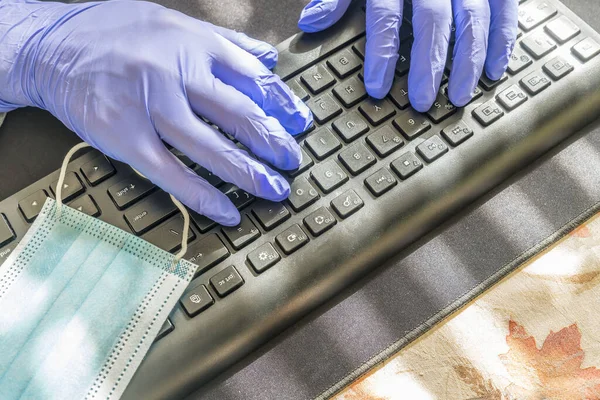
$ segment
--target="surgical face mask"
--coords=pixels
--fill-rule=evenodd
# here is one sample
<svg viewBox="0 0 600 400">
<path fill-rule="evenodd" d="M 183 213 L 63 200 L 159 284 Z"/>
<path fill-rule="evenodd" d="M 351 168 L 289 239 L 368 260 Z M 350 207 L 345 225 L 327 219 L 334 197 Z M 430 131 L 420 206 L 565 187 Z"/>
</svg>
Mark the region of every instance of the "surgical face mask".
<svg viewBox="0 0 600 400">
<path fill-rule="evenodd" d="M 180 254 L 172 255 L 131 234 L 63 205 L 49 198 L 36 220 L 13 253 L 0 268 L 0 399 L 116 399 L 120 397 L 167 317 L 195 273 L 196 266 L 181 259 L 187 247 L 184 240 Z M 61 199 L 61 189 L 68 161 L 72 154 L 86 144 L 75 146 L 64 161 L 57 189 L 57 199 Z M 189 217 L 182 205 L 176 202 L 184 216 L 185 230 L 189 228 Z"/>
</svg>

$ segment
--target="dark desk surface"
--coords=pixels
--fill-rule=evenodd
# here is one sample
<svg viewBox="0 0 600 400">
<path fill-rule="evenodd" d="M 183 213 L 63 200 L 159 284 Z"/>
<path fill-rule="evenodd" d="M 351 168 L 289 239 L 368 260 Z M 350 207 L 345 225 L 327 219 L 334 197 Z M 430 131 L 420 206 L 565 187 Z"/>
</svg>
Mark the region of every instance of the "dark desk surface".
<svg viewBox="0 0 600 400">
<path fill-rule="evenodd" d="M 600 200 L 600 175 L 588 163 L 572 161 L 597 158 L 600 151 L 600 122 L 585 131 L 508 182 L 368 277 L 308 317 L 191 397 L 195 399 L 304 399 L 314 397 L 416 327 L 415 321 L 423 322 L 480 282 Z M 10 113 L 0 131 L 0 199 L 7 197 L 58 168 L 65 153 L 78 139 L 47 113 L 31 108 Z M 214 23 L 243 31 L 255 37 L 276 44 L 296 32 L 296 21 L 305 0 L 161 0 L 157 2 Z M 596 29 L 600 31 L 600 13 L 597 0 L 561 0 Z"/>
</svg>

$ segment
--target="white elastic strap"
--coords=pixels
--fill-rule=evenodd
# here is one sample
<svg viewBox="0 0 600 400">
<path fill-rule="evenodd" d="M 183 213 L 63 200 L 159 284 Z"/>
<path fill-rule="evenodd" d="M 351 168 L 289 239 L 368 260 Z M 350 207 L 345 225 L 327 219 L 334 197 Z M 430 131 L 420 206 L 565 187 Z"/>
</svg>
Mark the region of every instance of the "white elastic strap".
<svg viewBox="0 0 600 400">
<path fill-rule="evenodd" d="M 63 186 L 67 171 L 68 164 L 75 153 L 81 149 L 91 146 L 84 142 L 83 142 L 78 144 L 71 148 L 65 157 L 62 164 L 58 181 L 56 189 L 56 218 L 60 218 L 62 210 L 63 205 L 62 200 L 62 192 Z"/>
</svg>

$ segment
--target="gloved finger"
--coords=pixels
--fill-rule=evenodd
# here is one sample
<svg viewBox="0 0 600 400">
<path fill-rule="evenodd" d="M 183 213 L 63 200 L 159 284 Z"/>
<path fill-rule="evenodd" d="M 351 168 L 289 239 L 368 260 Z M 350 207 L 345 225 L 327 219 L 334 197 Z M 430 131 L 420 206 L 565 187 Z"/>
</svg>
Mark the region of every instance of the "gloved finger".
<svg viewBox="0 0 600 400">
<path fill-rule="evenodd" d="M 307 130 L 313 123 L 312 115 L 309 109 L 291 90 L 279 77 L 270 71 L 252 55 L 222 38 L 217 36 L 213 44 L 213 55 L 215 59 L 212 65 L 212 73 L 217 78 L 240 91 L 251 99 L 268 115 L 276 118 L 287 131 L 292 134 L 298 134 Z"/>
<path fill-rule="evenodd" d="M 199 21 L 202 25 L 223 37 L 259 59 L 268 69 L 273 69 L 277 63 L 278 57 L 278 53 L 275 47 L 267 43 L 250 37 L 243 33 L 232 30 L 203 21 Z"/>
<path fill-rule="evenodd" d="M 273 201 L 282 201 L 289 195 L 290 189 L 288 182 L 280 175 L 272 169 L 250 157 L 246 151 L 242 150 L 212 127 L 207 124 L 198 117 L 194 113 L 183 101 L 165 101 L 164 110 L 158 115 L 154 116 L 155 124 L 163 140 L 183 152 L 192 160 L 226 181 L 234 184 L 253 195 Z"/>
<path fill-rule="evenodd" d="M 132 167 L 191 209 L 209 218 L 222 225 L 233 226 L 240 224 L 240 214 L 227 196 L 200 177 L 193 171 L 188 168 L 169 151 L 165 147 L 161 141 L 157 140 L 144 146 L 139 146 L 141 152 L 135 158 L 136 162 L 132 163 Z"/>
<path fill-rule="evenodd" d="M 456 28 L 456 44 L 454 50 L 454 59 L 448 89 L 449 98 L 454 105 L 461 107 L 467 104 L 471 99 L 482 73 L 486 59 L 490 21 L 490 12 L 488 0 L 453 0 L 454 21 Z"/>
<path fill-rule="evenodd" d="M 215 78 L 212 85 L 201 84 L 199 80 L 189 83 L 186 89 L 188 100 L 195 113 L 205 117 L 233 136 L 252 151 L 256 155 L 279 169 L 289 170 L 298 168 L 301 162 L 301 150 L 295 139 L 288 133 L 275 118 L 267 116 L 252 100 L 232 87 Z"/>
<path fill-rule="evenodd" d="M 313 0 L 308 4 L 306 5 L 301 14 L 298 25 L 301 30 L 309 33 L 321 31 L 335 24 L 345 13 L 352 0 Z"/>
<path fill-rule="evenodd" d="M 450 2 L 446 0 L 413 0 L 413 28 L 414 40 L 411 55 L 411 67 L 409 73 L 409 99 L 412 105 L 417 111 L 424 112 L 430 109 L 437 95 L 444 70 L 447 55 L 452 23 L 452 7 Z"/>
<path fill-rule="evenodd" d="M 497 80 L 501 78 L 507 67 L 516 41 L 518 30 L 518 0 L 489 0 L 489 4 L 491 12 L 491 22 L 489 38 L 489 46 L 485 66 L 485 70 L 488 77 L 493 80 Z"/>
<path fill-rule="evenodd" d="M 364 79 L 366 90 L 372 97 L 379 98 L 385 97 L 390 89 L 394 78 L 395 68 L 399 55 L 399 49 L 400 41 L 399 37 L 403 10 L 403 0 L 368 0 L 366 14 L 366 33 L 367 37 L 366 46 Z"/>
</svg>

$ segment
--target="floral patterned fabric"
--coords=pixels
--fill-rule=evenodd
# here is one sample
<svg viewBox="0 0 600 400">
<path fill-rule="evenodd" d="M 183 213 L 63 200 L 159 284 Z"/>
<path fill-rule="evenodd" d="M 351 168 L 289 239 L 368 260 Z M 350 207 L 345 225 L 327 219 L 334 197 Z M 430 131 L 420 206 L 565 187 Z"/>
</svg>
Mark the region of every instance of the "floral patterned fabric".
<svg viewBox="0 0 600 400">
<path fill-rule="evenodd" d="M 600 214 L 589 220 L 563 239 L 525 264 L 504 280 L 383 364 L 336 395 L 335 400 L 433 399 L 468 400 L 600 400 Z"/>
</svg>

